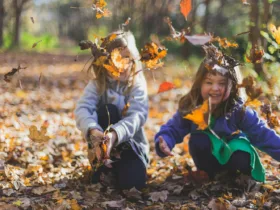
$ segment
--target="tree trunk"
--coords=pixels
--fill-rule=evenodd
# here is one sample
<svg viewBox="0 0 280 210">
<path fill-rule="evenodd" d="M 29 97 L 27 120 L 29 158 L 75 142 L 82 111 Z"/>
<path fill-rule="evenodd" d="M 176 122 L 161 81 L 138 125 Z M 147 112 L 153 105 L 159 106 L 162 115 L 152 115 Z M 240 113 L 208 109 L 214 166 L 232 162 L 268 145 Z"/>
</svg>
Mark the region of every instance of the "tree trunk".
<svg viewBox="0 0 280 210">
<path fill-rule="evenodd" d="M 265 29 L 266 29 L 266 27 L 271 18 L 271 3 L 270 5 L 269 0 L 263 0 L 263 11 L 262 24 L 262 28 Z M 263 37 L 261 37 L 261 40 L 263 48 L 266 49 L 267 47 L 267 40 Z"/>
<path fill-rule="evenodd" d="M 205 32 L 207 31 L 208 27 L 210 12 L 210 8 L 209 10 L 210 1 L 212 0 L 205 0 L 205 15 L 203 21 L 202 26 Z"/>
<path fill-rule="evenodd" d="M 250 28 L 249 39 L 252 45 L 252 47 L 256 46 L 260 46 L 260 38 L 259 21 L 259 8 L 258 6 L 259 0 L 253 0 L 255 1 L 251 1 L 250 6 L 251 4 L 250 19 Z M 254 68 L 258 75 L 264 77 L 265 75 L 263 69 L 262 63 L 254 63 Z"/>
<path fill-rule="evenodd" d="M 22 7 L 25 1 L 23 0 L 13 0 L 13 3 L 15 15 L 14 32 L 14 34 L 12 46 L 15 47 L 19 47 L 20 41 L 20 33 L 21 19 Z"/>
<path fill-rule="evenodd" d="M 3 39 L 4 23 L 4 18 L 5 14 L 4 5 L 4 0 L 0 0 L 0 47 L 2 47 L 3 43 Z"/>
</svg>

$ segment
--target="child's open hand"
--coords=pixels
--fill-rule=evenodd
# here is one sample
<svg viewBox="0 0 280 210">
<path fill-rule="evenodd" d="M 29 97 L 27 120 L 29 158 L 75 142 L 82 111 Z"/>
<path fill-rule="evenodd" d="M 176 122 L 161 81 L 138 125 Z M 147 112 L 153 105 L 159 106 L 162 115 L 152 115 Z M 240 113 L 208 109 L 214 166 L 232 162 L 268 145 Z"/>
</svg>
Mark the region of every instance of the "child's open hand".
<svg viewBox="0 0 280 210">
<path fill-rule="evenodd" d="M 173 156 L 173 155 L 170 150 L 166 142 L 162 136 L 159 136 L 159 148 L 161 151 L 163 153 L 168 156 Z"/>
</svg>

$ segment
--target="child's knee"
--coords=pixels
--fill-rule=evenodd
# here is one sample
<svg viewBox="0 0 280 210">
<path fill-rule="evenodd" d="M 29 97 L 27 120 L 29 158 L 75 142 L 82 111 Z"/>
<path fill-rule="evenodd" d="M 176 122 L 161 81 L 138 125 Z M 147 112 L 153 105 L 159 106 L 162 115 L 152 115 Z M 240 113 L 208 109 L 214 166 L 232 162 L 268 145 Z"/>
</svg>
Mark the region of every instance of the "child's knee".
<svg viewBox="0 0 280 210">
<path fill-rule="evenodd" d="M 192 133 L 189 141 L 189 144 L 190 150 L 208 150 L 212 148 L 211 140 L 209 139 L 208 135 L 207 135 L 203 133 L 194 133 L 193 135 Z"/>
</svg>

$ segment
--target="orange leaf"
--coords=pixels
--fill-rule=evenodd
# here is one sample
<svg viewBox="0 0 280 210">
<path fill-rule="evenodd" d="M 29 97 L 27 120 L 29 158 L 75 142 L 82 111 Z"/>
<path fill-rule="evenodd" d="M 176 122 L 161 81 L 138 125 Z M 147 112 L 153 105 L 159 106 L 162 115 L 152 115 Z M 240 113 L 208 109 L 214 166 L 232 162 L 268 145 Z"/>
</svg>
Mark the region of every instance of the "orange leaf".
<svg viewBox="0 0 280 210">
<path fill-rule="evenodd" d="M 260 63 L 262 58 L 264 54 L 264 50 L 263 49 L 259 49 L 258 46 L 253 46 L 255 47 L 252 47 L 250 51 L 250 55 L 246 55 L 246 62 L 255 63 Z"/>
<path fill-rule="evenodd" d="M 125 116 L 130 106 L 130 105 L 129 101 L 125 106 L 122 111 L 122 116 Z"/>
<path fill-rule="evenodd" d="M 199 130 L 203 130 L 207 128 L 208 127 L 208 123 L 205 120 L 205 113 L 206 115 L 209 111 L 209 107 L 208 100 L 205 100 L 201 106 L 195 109 L 189 114 L 183 117 L 192 121 L 193 121 L 193 123 L 197 124 Z"/>
<path fill-rule="evenodd" d="M 183 14 L 186 19 L 188 15 L 192 8 L 191 1 L 192 0 L 181 0 L 180 5 L 180 10 L 182 14 Z"/>
<path fill-rule="evenodd" d="M 176 87 L 175 86 L 173 83 L 168 82 L 165 82 L 161 83 L 159 88 L 158 93 L 164 92 L 172 89 Z"/>
</svg>

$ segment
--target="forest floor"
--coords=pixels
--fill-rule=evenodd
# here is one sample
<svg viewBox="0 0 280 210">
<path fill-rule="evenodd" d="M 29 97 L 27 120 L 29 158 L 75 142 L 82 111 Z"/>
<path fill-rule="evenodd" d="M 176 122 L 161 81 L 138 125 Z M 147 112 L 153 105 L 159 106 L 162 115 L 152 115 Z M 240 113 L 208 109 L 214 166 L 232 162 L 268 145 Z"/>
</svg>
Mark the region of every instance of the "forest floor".
<svg viewBox="0 0 280 210">
<path fill-rule="evenodd" d="M 0 178 L 0 208 L 9 210 L 18 209 L 92 209 L 96 210 L 105 209 L 179 209 L 280 209 L 280 188 L 279 163 L 273 160 L 264 154 L 260 153 L 264 165 L 266 169 L 266 183 L 258 183 L 243 175 L 233 178 L 229 176 L 218 176 L 211 182 L 205 174 L 196 170 L 188 151 L 187 136 L 182 144 L 177 145 L 173 151 L 174 157 L 160 159 L 155 153 L 154 148 L 153 137 L 160 127 L 164 123 L 175 113 L 179 98 L 188 91 L 192 83 L 190 77 L 183 68 L 167 68 L 153 73 L 145 72 L 148 83 L 150 105 L 148 118 L 145 129 L 151 148 L 151 163 L 148 169 L 148 183 L 146 188 L 140 192 L 134 189 L 121 192 L 109 187 L 104 187 L 100 184 L 89 184 L 85 176 L 90 168 L 87 156 L 87 146 L 75 124 L 73 112 L 76 103 L 88 81 L 86 70 L 81 71 L 87 61 L 88 57 L 66 56 L 46 54 L 26 54 L 6 53 L 0 55 Z M 33 125 L 37 126 L 39 130 L 42 125 L 48 128 L 46 135 L 50 137 L 49 141 L 42 143 L 32 142 L 29 138 L 29 128 Z M 176 88 L 167 92 L 157 94 L 157 90 L 161 82 L 167 78 L 168 71 L 168 80 L 175 84 Z M 26 67 L 14 75 L 9 83 L 4 81 L 4 74 L 19 66 Z"/>
</svg>

